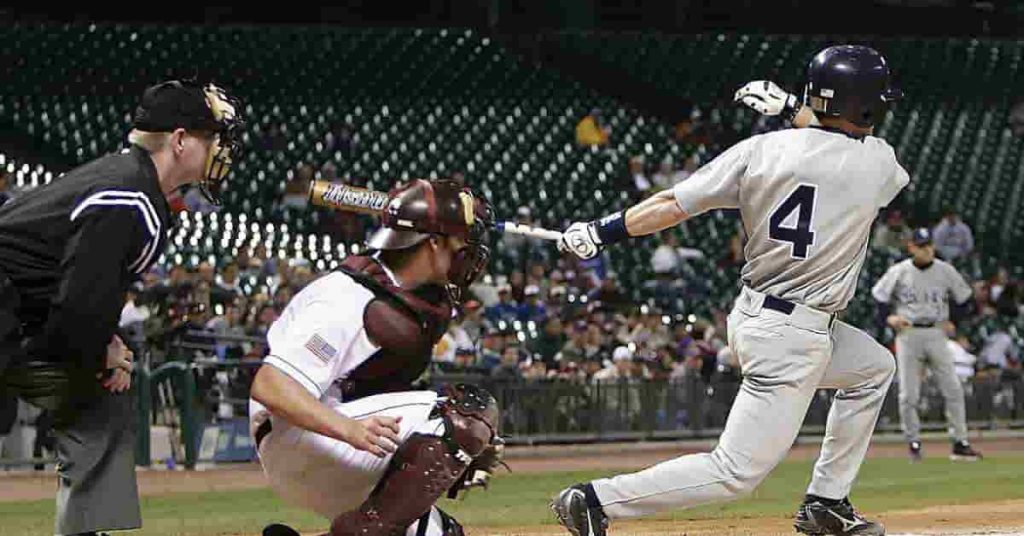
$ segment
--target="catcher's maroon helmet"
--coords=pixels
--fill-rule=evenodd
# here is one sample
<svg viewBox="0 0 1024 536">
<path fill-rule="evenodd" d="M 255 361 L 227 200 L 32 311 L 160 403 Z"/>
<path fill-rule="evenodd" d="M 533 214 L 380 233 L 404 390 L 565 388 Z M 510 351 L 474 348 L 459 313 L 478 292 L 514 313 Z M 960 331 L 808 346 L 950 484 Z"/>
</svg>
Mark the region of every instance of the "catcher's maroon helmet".
<svg viewBox="0 0 1024 536">
<path fill-rule="evenodd" d="M 489 202 L 481 196 L 453 181 L 431 181 L 416 179 L 401 188 L 392 191 L 382 217 L 382 226 L 368 241 L 368 248 L 375 250 L 388 250 L 403 249 L 413 246 L 434 235 L 454 236 L 464 240 L 467 244 L 455 254 L 449 274 L 449 283 L 459 287 L 469 286 L 483 270 L 489 258 L 489 249 L 486 244 L 488 230 L 493 223 L 493 210 Z"/>
</svg>

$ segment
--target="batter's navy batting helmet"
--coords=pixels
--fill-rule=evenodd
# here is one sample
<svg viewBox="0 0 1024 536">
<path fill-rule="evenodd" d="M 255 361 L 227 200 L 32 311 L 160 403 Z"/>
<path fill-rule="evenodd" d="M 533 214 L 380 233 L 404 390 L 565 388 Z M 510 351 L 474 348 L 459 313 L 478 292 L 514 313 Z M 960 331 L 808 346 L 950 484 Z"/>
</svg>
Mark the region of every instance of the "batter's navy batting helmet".
<svg viewBox="0 0 1024 536">
<path fill-rule="evenodd" d="M 809 64 L 803 102 L 819 116 L 828 117 L 841 117 L 860 127 L 871 127 L 880 121 L 886 112 L 889 103 L 902 98 L 902 92 L 890 85 L 890 72 L 884 57 L 873 48 L 857 45 L 830 46 L 816 54 Z"/>
</svg>

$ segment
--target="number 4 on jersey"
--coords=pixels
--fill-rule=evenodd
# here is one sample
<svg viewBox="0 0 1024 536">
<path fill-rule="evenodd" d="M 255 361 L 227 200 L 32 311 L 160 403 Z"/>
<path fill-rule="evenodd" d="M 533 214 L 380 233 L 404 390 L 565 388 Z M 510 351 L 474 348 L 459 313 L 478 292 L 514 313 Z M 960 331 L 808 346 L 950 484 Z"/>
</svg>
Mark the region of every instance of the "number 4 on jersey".
<svg viewBox="0 0 1024 536">
<path fill-rule="evenodd" d="M 816 196 L 816 187 L 808 184 L 801 184 L 781 203 L 771 215 L 769 221 L 769 237 L 774 240 L 791 243 L 791 257 L 798 259 L 806 259 L 808 255 L 808 249 L 814 242 L 815 233 L 812 229 L 812 221 Z M 794 211 L 798 211 L 795 226 L 783 226 L 783 222 L 787 220 Z"/>
</svg>

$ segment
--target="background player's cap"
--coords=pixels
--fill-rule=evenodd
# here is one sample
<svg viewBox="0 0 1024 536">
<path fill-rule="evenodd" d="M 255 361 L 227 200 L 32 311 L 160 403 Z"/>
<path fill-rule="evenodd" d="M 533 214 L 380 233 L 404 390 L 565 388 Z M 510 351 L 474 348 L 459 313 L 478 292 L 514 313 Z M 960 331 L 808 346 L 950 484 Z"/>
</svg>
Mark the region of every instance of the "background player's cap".
<svg viewBox="0 0 1024 536">
<path fill-rule="evenodd" d="M 921 246 L 928 245 L 932 243 L 932 236 L 930 231 L 926 228 L 917 228 L 913 233 L 912 238 L 912 242 L 914 245 Z"/>
</svg>

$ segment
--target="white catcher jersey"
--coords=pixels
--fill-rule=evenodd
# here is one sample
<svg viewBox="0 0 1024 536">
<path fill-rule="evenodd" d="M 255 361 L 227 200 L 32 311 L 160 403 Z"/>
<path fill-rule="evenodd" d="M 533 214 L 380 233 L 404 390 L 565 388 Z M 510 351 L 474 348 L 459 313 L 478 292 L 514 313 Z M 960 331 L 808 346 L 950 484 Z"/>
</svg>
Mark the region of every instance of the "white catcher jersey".
<svg viewBox="0 0 1024 536">
<path fill-rule="evenodd" d="M 949 263 L 936 259 L 929 267 L 922 269 L 915 266 L 912 259 L 906 259 L 889 268 L 879 281 L 873 286 L 872 295 L 876 300 L 885 303 L 891 303 L 894 313 L 904 317 L 912 323 L 919 324 L 936 323 L 949 319 L 948 300 L 952 299 L 959 304 L 964 303 L 972 294 L 972 289 L 957 270 Z"/>
<path fill-rule="evenodd" d="M 332 272 L 312 282 L 295 295 L 280 316 L 271 326 L 268 333 L 269 354 L 263 362 L 282 371 L 300 384 L 316 398 L 322 401 L 331 398 L 340 400 L 340 392 L 335 383 L 360 365 L 380 349 L 367 337 L 363 319 L 364 310 L 375 295 L 343 272 Z M 267 417 L 267 410 L 256 401 L 250 399 L 250 414 L 253 428 L 257 426 Z"/>
<path fill-rule="evenodd" d="M 878 137 L 852 138 L 840 132 L 816 128 L 782 130 L 755 136 L 738 143 L 673 188 L 678 205 L 691 216 L 716 208 L 739 208 L 748 240 L 744 250 L 746 262 L 742 272 L 743 282 L 757 291 L 828 312 L 844 310 L 853 295 L 864 259 L 872 224 L 879 209 L 887 205 L 909 181 L 909 176 L 897 161 L 893 148 Z"/>
</svg>

